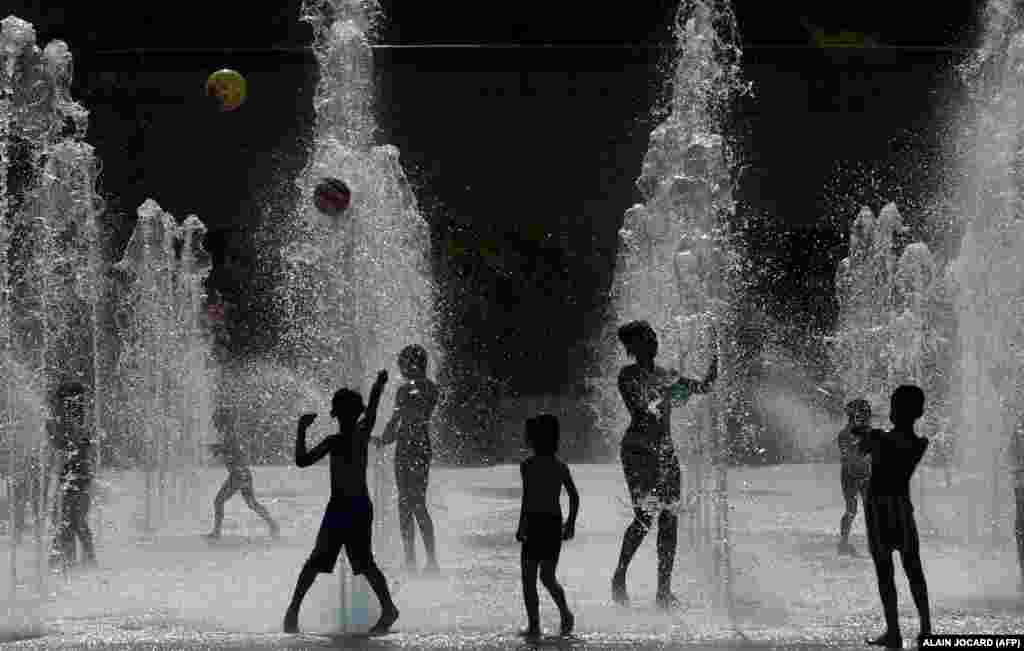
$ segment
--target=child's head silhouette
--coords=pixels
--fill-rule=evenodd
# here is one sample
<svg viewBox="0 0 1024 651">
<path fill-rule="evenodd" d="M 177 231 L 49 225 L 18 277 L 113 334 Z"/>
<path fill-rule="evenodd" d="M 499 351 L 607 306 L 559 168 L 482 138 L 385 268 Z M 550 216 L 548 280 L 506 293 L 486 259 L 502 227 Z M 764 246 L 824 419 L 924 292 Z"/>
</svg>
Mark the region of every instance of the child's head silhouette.
<svg viewBox="0 0 1024 651">
<path fill-rule="evenodd" d="M 398 359 L 398 366 L 403 375 L 407 378 L 421 378 L 425 376 L 428 362 L 427 353 L 423 347 L 414 344 L 405 347 L 400 353 Z"/>
<path fill-rule="evenodd" d="M 859 398 L 851 401 L 846 404 L 845 410 L 850 422 L 859 425 L 866 425 L 870 423 L 871 415 L 871 404 L 865 399 Z"/>
<path fill-rule="evenodd" d="M 551 455 L 557 452 L 559 444 L 560 429 L 559 422 L 556 416 L 549 414 L 543 414 L 530 418 L 526 422 L 526 439 L 537 455 Z"/>
<path fill-rule="evenodd" d="M 648 322 L 640 320 L 630 322 L 618 328 L 618 337 L 629 355 L 639 360 L 645 358 L 653 359 L 657 355 L 658 345 L 658 340 L 655 332 Z"/>
<path fill-rule="evenodd" d="M 343 423 L 350 423 L 355 421 L 362 413 L 365 408 L 360 394 L 352 389 L 344 388 L 337 390 L 332 399 L 332 407 L 330 415 L 336 418 Z"/>
<path fill-rule="evenodd" d="M 890 405 L 890 420 L 894 423 L 901 422 L 914 421 L 922 416 L 925 399 L 924 391 L 916 385 L 901 385 L 892 393 Z"/>
</svg>

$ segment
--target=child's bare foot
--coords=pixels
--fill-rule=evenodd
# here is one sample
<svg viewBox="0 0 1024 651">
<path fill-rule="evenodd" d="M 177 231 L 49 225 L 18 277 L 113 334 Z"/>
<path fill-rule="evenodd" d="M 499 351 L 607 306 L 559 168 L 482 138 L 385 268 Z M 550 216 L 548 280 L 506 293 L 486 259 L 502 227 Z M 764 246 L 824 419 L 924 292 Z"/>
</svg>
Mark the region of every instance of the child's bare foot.
<svg viewBox="0 0 1024 651">
<path fill-rule="evenodd" d="M 659 609 L 664 610 L 670 610 L 678 608 L 682 605 L 680 601 L 672 592 L 665 592 L 657 594 L 656 598 L 656 604 Z"/>
<path fill-rule="evenodd" d="M 518 636 L 528 639 L 537 639 L 541 637 L 541 633 L 540 628 L 530 627 L 519 632 Z"/>
<path fill-rule="evenodd" d="M 299 632 L 298 625 L 298 613 L 289 610 L 285 616 L 283 626 L 283 632 L 286 633 L 294 634 Z"/>
<path fill-rule="evenodd" d="M 575 620 L 574 616 L 571 612 L 567 611 L 561 616 L 561 625 L 560 634 L 563 636 L 570 636 L 573 632 Z"/>
<path fill-rule="evenodd" d="M 377 635 L 387 633 L 391 626 L 398 620 L 399 612 L 397 608 L 392 607 L 390 610 L 384 610 L 376 624 L 370 629 L 369 633 L 372 635 Z"/>
<path fill-rule="evenodd" d="M 209 540 L 218 540 L 221 536 L 220 532 L 215 531 L 203 535 L 203 537 Z"/>
<path fill-rule="evenodd" d="M 884 647 L 887 649 L 902 649 L 902 636 L 898 633 L 894 633 L 887 632 L 874 639 L 866 639 L 865 641 L 868 645 Z"/>
</svg>

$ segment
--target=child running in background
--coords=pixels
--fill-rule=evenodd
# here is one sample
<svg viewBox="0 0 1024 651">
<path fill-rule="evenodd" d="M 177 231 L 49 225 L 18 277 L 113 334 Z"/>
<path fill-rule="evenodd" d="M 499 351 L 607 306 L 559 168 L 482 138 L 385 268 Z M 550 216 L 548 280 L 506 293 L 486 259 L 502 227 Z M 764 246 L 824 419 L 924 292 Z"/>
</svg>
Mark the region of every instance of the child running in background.
<svg viewBox="0 0 1024 651">
<path fill-rule="evenodd" d="M 838 546 L 838 554 L 856 555 L 856 550 L 849 541 L 850 531 L 858 510 L 858 498 L 863 498 L 863 492 L 870 473 L 870 459 L 859 451 L 857 432 L 863 432 L 870 428 L 871 414 L 870 403 L 864 399 L 856 399 L 845 405 L 849 421 L 839 434 L 837 440 L 841 456 L 841 487 L 845 503 L 845 511 L 840 522 L 840 540 Z"/>
<path fill-rule="evenodd" d="M 240 492 L 248 507 L 260 516 L 267 524 L 270 530 L 270 535 L 275 538 L 279 537 L 279 527 L 262 504 L 257 501 L 254 493 L 252 472 L 246 463 L 235 431 L 231 426 L 229 412 L 223 408 L 215 410 L 214 425 L 221 434 L 223 442 L 209 445 L 213 455 L 221 457 L 229 474 L 216 496 L 214 500 L 214 530 L 204 536 L 211 540 L 220 539 L 225 504 L 236 492 Z"/>
<path fill-rule="evenodd" d="M 922 416 L 925 398 L 922 390 L 918 386 L 904 385 L 897 388 L 891 396 L 890 417 L 894 427 L 888 432 L 872 429 L 860 432 L 860 450 L 871 455 L 871 473 L 865 498 L 865 516 L 870 550 L 875 566 L 886 625 L 886 631 L 878 638 L 866 640 L 868 644 L 893 649 L 902 648 L 902 636 L 899 628 L 896 590 L 892 553 L 899 550 L 902 563 L 921 622 L 918 643 L 932 632 L 927 589 L 920 556 L 919 539 L 910 498 L 910 480 L 928 445 L 928 439 L 915 434 L 914 424 Z"/>
<path fill-rule="evenodd" d="M 298 633 L 298 618 L 302 601 L 319 573 L 332 573 L 341 549 L 345 548 L 354 575 L 364 575 L 380 601 L 382 613 L 379 620 L 370 630 L 371 635 L 385 633 L 399 616 L 384 576 L 374 561 L 371 543 L 373 511 L 366 480 L 369 440 L 375 421 L 381 393 L 388 377 L 387 372 L 381 370 L 371 390 L 368 404 L 364 407 L 361 395 L 350 389 L 340 389 L 333 395 L 331 414 L 338 421 L 338 433 L 327 437 L 308 452 L 305 437 L 308 428 L 316 418 L 316 414 L 304 414 L 299 418 L 295 454 L 296 465 L 301 468 L 311 466 L 329 453 L 331 493 L 313 551 L 300 572 L 292 599 L 285 616 L 283 628 L 286 633 Z"/>
<path fill-rule="evenodd" d="M 554 415 L 542 414 L 526 421 L 526 437 L 535 454 L 523 462 L 520 467 L 523 485 L 521 513 L 515 539 L 522 544 L 521 561 L 524 599 L 528 620 L 528 627 L 521 635 L 534 639 L 540 636 L 539 599 L 536 585 L 539 567 L 541 581 L 558 607 L 561 618 L 561 635 L 568 636 L 573 632 L 574 618 L 568 607 L 563 589 L 555 577 L 562 541 L 573 539 L 579 504 L 579 496 L 568 466 L 556 456 L 559 440 L 559 422 Z M 559 496 L 564 485 L 570 499 L 570 513 L 564 527 Z"/>
<path fill-rule="evenodd" d="M 399 368 L 406 382 L 396 390 L 395 410 L 381 437 L 373 439 L 378 448 L 397 442 L 394 460 L 394 468 L 398 499 L 399 525 L 405 553 L 405 570 L 414 573 L 417 568 L 415 553 L 415 524 L 419 524 L 427 557 L 426 573 L 436 574 L 439 570 L 436 556 L 434 526 L 428 510 L 427 499 L 431 458 L 430 419 L 438 401 L 438 388 L 427 376 L 427 353 L 420 345 L 409 345 L 402 350 L 398 359 Z"/>
</svg>

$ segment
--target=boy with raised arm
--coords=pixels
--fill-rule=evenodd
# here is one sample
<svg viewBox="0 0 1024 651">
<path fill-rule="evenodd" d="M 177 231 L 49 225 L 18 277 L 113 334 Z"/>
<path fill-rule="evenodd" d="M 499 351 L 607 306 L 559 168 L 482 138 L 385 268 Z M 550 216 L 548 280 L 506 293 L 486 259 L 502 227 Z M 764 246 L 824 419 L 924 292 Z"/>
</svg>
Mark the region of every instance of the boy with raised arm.
<svg viewBox="0 0 1024 651">
<path fill-rule="evenodd" d="M 536 586 L 539 566 L 541 581 L 554 600 L 561 616 L 561 633 L 564 637 L 572 634 L 574 618 L 567 605 L 564 591 L 556 579 L 556 572 L 562 541 L 572 539 L 579 507 L 579 497 L 568 466 L 556 456 L 559 437 L 559 422 L 554 415 L 544 414 L 526 420 L 526 437 L 535 454 L 520 465 L 523 487 L 521 513 L 515 539 L 522 544 L 521 561 L 524 598 L 528 619 L 528 628 L 521 633 L 526 638 L 540 637 L 539 600 Z M 569 519 L 563 523 L 559 496 L 564 485 L 570 499 Z"/>
<path fill-rule="evenodd" d="M 382 612 L 379 620 L 370 630 L 371 635 L 385 633 L 398 618 L 399 612 L 392 600 L 386 580 L 373 558 L 371 544 L 373 510 L 366 481 L 368 446 L 382 390 L 388 379 L 387 371 L 381 370 L 371 390 L 368 404 L 364 407 L 360 394 L 350 389 L 340 389 L 333 396 L 331 414 L 338 422 L 338 433 L 327 437 L 312 449 L 307 451 L 305 436 L 308 428 L 316 418 L 316 414 L 304 414 L 299 418 L 295 454 L 296 465 L 302 468 L 310 466 L 329 454 L 331 494 L 312 553 L 301 570 L 291 603 L 286 613 L 283 629 L 287 633 L 298 633 L 298 617 L 302 601 L 319 573 L 332 573 L 340 551 L 344 546 L 354 575 L 364 574 L 380 602 Z"/>
<path fill-rule="evenodd" d="M 896 591 L 892 553 L 899 550 L 902 563 L 921 622 L 918 642 L 932 633 L 927 588 L 920 556 L 919 539 L 910 498 L 910 480 L 930 441 L 915 434 L 914 423 L 923 415 L 924 393 L 918 386 L 904 385 L 897 388 L 891 396 L 890 419 L 894 427 L 889 433 L 874 429 L 860 431 L 860 451 L 871 455 L 871 473 L 865 499 L 865 518 L 870 551 L 875 566 L 886 625 L 886 631 L 878 638 L 866 640 L 868 644 L 893 649 L 902 648 L 902 636 L 899 628 Z"/>
</svg>

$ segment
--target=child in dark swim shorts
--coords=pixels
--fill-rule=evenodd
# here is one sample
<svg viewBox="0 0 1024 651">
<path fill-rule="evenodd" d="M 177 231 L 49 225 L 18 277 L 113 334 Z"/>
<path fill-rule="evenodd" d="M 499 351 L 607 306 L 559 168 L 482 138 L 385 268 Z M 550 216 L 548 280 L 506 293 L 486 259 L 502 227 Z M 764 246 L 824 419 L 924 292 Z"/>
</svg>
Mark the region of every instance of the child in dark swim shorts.
<svg viewBox="0 0 1024 651">
<path fill-rule="evenodd" d="M 573 539 L 579 504 L 579 497 L 568 466 L 556 456 L 559 436 L 559 423 L 556 416 L 545 414 L 529 419 L 526 424 L 526 436 L 535 454 L 520 465 L 523 487 L 521 514 L 515 540 L 522 543 L 521 563 L 524 598 L 528 619 L 528 627 L 521 635 L 531 638 L 540 637 L 539 600 L 536 586 L 539 566 L 541 581 L 558 607 L 561 618 L 561 635 L 571 635 L 574 624 L 574 617 L 567 605 L 564 591 L 556 579 L 556 570 L 563 540 Z M 564 485 L 570 499 L 569 521 L 563 522 L 559 496 Z"/>
<path fill-rule="evenodd" d="M 867 640 L 868 644 L 890 648 L 902 648 L 902 637 L 898 623 L 897 594 L 894 577 L 893 552 L 900 551 L 902 563 L 920 619 L 919 642 L 932 633 L 927 588 L 920 556 L 919 539 L 910 498 L 910 479 L 926 450 L 929 440 L 914 433 L 914 423 L 923 415 L 924 393 L 918 386 L 905 385 L 897 388 L 891 396 L 890 418 L 894 426 L 890 432 L 873 429 L 861 432 L 860 451 L 871 455 L 871 471 L 865 498 L 865 518 L 870 552 L 875 566 L 886 625 L 886 631 L 877 638 Z"/>
<path fill-rule="evenodd" d="M 299 419 L 295 456 L 298 467 L 310 466 L 330 453 L 331 494 L 312 553 L 302 568 L 283 626 L 285 633 L 298 633 L 298 616 L 302 601 L 319 573 L 332 573 L 338 556 L 344 547 L 354 575 L 364 575 L 380 601 L 382 612 L 379 620 L 370 630 L 371 635 L 386 632 L 397 619 L 399 612 L 392 600 L 386 580 L 373 559 L 371 541 L 373 510 L 366 482 L 367 456 L 368 446 L 382 390 L 387 380 L 387 371 L 381 371 L 371 391 L 368 405 L 364 408 L 361 395 L 349 389 L 341 389 L 333 396 L 331 415 L 338 420 L 339 433 L 327 437 L 311 450 L 306 449 L 305 433 L 317 414 L 305 414 Z"/>
</svg>

